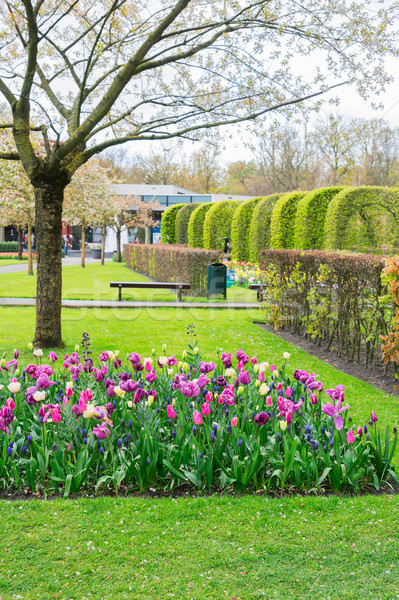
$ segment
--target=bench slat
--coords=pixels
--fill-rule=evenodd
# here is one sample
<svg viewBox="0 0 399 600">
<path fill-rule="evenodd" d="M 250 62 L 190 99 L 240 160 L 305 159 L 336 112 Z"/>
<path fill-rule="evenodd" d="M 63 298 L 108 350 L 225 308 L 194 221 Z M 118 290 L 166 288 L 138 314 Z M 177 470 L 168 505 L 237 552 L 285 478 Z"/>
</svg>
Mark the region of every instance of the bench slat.
<svg viewBox="0 0 399 600">
<path fill-rule="evenodd" d="M 178 299 L 181 303 L 182 299 L 182 290 L 188 290 L 191 288 L 191 284 L 187 283 L 173 282 L 110 282 L 110 287 L 119 288 L 119 293 L 118 298 L 120 302 L 122 299 L 122 288 L 131 288 L 142 289 L 146 288 L 155 289 L 174 289 L 178 290 Z"/>
</svg>

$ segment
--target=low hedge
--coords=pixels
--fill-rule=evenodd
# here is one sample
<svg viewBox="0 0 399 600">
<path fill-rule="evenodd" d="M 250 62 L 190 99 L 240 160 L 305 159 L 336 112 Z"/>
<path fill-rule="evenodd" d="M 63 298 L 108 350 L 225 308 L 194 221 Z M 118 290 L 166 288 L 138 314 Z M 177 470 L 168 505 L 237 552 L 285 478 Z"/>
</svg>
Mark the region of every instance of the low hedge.
<svg viewBox="0 0 399 600">
<path fill-rule="evenodd" d="M 298 202 L 302 199 L 306 192 L 289 192 L 278 199 L 272 211 L 270 227 L 271 232 L 270 243 L 270 247 L 275 249 L 284 248 L 294 248 L 294 230 L 296 214 Z"/>
<path fill-rule="evenodd" d="M 205 248 L 216 250 L 223 250 L 225 241 L 225 237 L 231 238 L 231 229 L 233 214 L 239 204 L 239 201 L 225 200 L 213 204 L 212 208 L 206 213 L 204 225 L 204 231 L 203 244 Z"/>
<path fill-rule="evenodd" d="M 244 201 L 237 207 L 233 215 L 231 231 L 232 257 L 238 261 L 249 261 L 250 226 L 253 213 L 256 207 L 263 198 L 259 197 Z"/>
<path fill-rule="evenodd" d="M 124 259 L 127 266 L 137 272 L 147 276 L 156 281 L 191 283 L 191 290 L 186 294 L 193 296 L 206 296 L 207 286 L 207 268 L 210 263 L 221 261 L 221 253 L 217 251 L 190 248 L 176 245 L 160 245 L 126 244 L 123 251 Z"/>
<path fill-rule="evenodd" d="M 176 243 L 175 228 L 175 223 L 178 211 L 182 208 L 186 206 L 186 204 L 182 203 L 170 207 L 163 212 L 161 222 L 161 244 L 172 244 Z"/>
<path fill-rule="evenodd" d="M 344 188 L 340 187 L 328 187 L 314 190 L 306 195 L 298 202 L 295 221 L 294 240 L 294 247 L 297 249 L 320 249 L 324 248 L 324 231 L 325 219 L 329 202 Z"/>
<path fill-rule="evenodd" d="M 188 226 L 188 244 L 190 247 L 203 248 L 203 237 L 205 217 L 207 213 L 212 207 L 215 203 L 205 203 L 198 206 L 191 215 Z"/>
<path fill-rule="evenodd" d="M 305 250 L 263 250 L 260 256 L 260 266 L 267 273 L 266 278 L 267 287 L 264 296 L 267 315 L 276 328 L 282 327 L 290 329 L 301 335 L 305 334 L 328 349 L 334 349 L 339 355 L 351 361 L 360 361 L 364 359 L 367 365 L 381 362 L 380 336 L 388 330 L 395 310 L 385 300 L 387 289 L 380 279 L 385 263 L 384 256 Z"/>
<path fill-rule="evenodd" d="M 281 194 L 273 194 L 262 199 L 255 207 L 251 219 L 249 237 L 249 251 L 250 261 L 258 264 L 260 251 L 270 246 L 270 224 L 272 211 L 276 202 L 281 196 Z"/>
<path fill-rule="evenodd" d="M 175 243 L 184 245 L 188 244 L 188 225 L 192 214 L 197 208 L 201 207 L 203 203 L 191 203 L 183 206 L 177 213 L 175 221 Z"/>
<path fill-rule="evenodd" d="M 0 253 L 18 252 L 18 242 L 10 241 L 12 242 L 0 242 Z"/>
</svg>

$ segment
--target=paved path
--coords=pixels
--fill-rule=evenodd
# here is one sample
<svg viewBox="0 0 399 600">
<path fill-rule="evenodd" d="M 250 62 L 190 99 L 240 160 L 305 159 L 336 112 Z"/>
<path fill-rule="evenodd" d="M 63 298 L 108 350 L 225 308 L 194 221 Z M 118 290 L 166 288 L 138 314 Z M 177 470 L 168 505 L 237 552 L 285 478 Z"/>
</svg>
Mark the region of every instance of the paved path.
<svg viewBox="0 0 399 600">
<path fill-rule="evenodd" d="M 257 303 L 232 303 L 222 302 L 218 303 L 214 302 L 203 303 L 199 302 L 173 302 L 129 301 L 109 301 L 87 300 L 71 300 L 66 299 L 62 300 L 62 307 L 77 308 L 119 308 L 181 308 L 185 309 L 196 308 L 231 309 L 256 309 L 262 306 Z M 0 306 L 34 306 L 36 302 L 35 298 L 0 298 Z"/>
<path fill-rule="evenodd" d="M 0 273 L 12 273 L 16 272 L 27 271 L 28 267 L 27 261 L 21 261 L 21 264 L 8 265 L 0 266 Z M 65 266 L 80 265 L 81 257 L 66 257 L 62 259 L 62 265 Z M 85 263 L 99 263 L 100 260 L 89 257 L 85 259 Z M 105 262 L 111 262 L 112 258 L 105 258 Z M 36 269 L 36 264 L 34 261 L 33 268 Z"/>
</svg>

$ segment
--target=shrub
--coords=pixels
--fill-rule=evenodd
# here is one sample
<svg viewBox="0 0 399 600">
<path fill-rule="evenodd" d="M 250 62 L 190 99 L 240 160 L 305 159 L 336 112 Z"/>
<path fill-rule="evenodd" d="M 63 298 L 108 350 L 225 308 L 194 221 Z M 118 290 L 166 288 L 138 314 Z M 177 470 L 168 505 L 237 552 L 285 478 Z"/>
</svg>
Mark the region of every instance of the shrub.
<svg viewBox="0 0 399 600">
<path fill-rule="evenodd" d="M 389 188 L 365 186 L 361 187 L 344 189 L 332 199 L 328 207 L 325 222 L 325 249 L 362 249 L 367 251 L 371 249 L 381 249 L 384 245 L 391 246 L 397 244 L 397 229 L 399 222 L 399 197 L 397 191 Z"/>
<path fill-rule="evenodd" d="M 329 187 L 312 191 L 305 195 L 298 203 L 295 221 L 294 240 L 294 248 L 299 249 L 320 249 L 324 248 L 324 228 L 327 209 L 330 202 L 336 195 L 344 189 L 341 187 Z"/>
<path fill-rule="evenodd" d="M 259 255 L 260 251 L 270 246 L 270 221 L 273 208 L 276 202 L 281 196 L 281 194 L 273 194 L 262 199 L 255 207 L 251 218 L 249 238 L 249 250 L 250 260 L 256 264 L 259 260 Z"/>
<path fill-rule="evenodd" d="M 270 247 L 275 249 L 284 248 L 294 248 L 294 230 L 296 213 L 298 202 L 305 194 L 305 192 L 291 192 L 286 194 L 285 194 L 278 199 L 272 211 L 270 227 L 271 232 Z"/>
<path fill-rule="evenodd" d="M 377 363 L 381 360 L 379 341 L 380 335 L 386 331 L 392 319 L 392 308 L 387 305 L 384 296 L 386 290 L 381 281 L 381 273 L 386 260 L 380 256 L 319 251 L 281 250 L 266 250 L 261 253 L 260 267 L 266 271 L 267 288 L 264 294 L 268 316 L 276 328 L 285 326 L 299 334 L 305 334 L 328 349 L 334 348 L 339 354 L 351 361 L 365 359 L 366 364 Z"/>
<path fill-rule="evenodd" d="M 233 215 L 231 231 L 232 256 L 235 260 L 242 261 L 249 261 L 249 255 L 250 229 L 251 220 L 254 210 L 259 203 L 263 199 L 262 197 L 246 200 L 237 207 Z"/>
<path fill-rule="evenodd" d="M 10 241 L 12 242 L 0 242 L 0 253 L 7 253 L 18 252 L 18 242 L 16 242 Z"/>
<path fill-rule="evenodd" d="M 205 248 L 217 250 L 223 250 L 225 237 L 231 237 L 231 227 L 233 214 L 237 207 L 239 202 L 231 200 L 227 200 L 215 203 L 214 203 L 211 209 L 205 215 L 203 244 Z"/>
<path fill-rule="evenodd" d="M 191 247 L 203 248 L 203 236 L 205 216 L 214 203 L 204 203 L 199 206 L 195 210 L 191 215 L 188 225 L 188 245 Z"/>
<path fill-rule="evenodd" d="M 193 212 L 198 208 L 202 206 L 202 203 L 190 203 L 182 207 L 177 213 L 175 221 L 175 243 L 177 244 L 184 245 L 188 244 L 188 226 L 190 218 Z"/>
<path fill-rule="evenodd" d="M 191 283 L 191 289 L 188 294 L 194 296 L 206 296 L 207 286 L 207 268 L 210 263 L 221 261 L 221 252 L 201 249 L 195 249 L 174 245 L 161 245 L 127 244 L 124 247 L 124 260 L 127 266 L 137 272 L 147 276 L 157 281 Z"/>
<path fill-rule="evenodd" d="M 176 243 L 175 230 L 175 222 L 177 215 L 178 211 L 187 204 L 182 203 L 170 207 L 163 212 L 161 222 L 161 244 L 172 244 Z"/>
</svg>

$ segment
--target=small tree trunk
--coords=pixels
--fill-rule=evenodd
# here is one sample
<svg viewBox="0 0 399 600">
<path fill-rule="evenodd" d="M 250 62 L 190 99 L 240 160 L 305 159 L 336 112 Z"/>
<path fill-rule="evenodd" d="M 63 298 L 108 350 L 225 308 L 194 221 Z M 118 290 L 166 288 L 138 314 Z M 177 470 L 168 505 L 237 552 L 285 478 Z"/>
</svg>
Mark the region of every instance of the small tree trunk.
<svg viewBox="0 0 399 600">
<path fill-rule="evenodd" d="M 37 284 L 36 307 L 36 327 L 34 339 L 34 344 L 36 348 L 62 347 L 61 324 L 62 278 L 61 246 L 62 236 L 62 210 L 63 196 L 65 184 L 59 183 L 54 175 L 44 181 L 40 181 L 35 187 L 36 244 L 37 252 Z"/>
<path fill-rule="evenodd" d="M 27 242 L 28 248 L 28 275 L 33 275 L 33 267 L 32 248 L 32 237 L 31 239 L 32 233 L 32 225 L 28 224 Z"/>
<path fill-rule="evenodd" d="M 151 242 L 151 228 L 147 226 L 144 227 L 145 231 L 145 244 L 150 244 Z"/>
<path fill-rule="evenodd" d="M 117 253 L 117 261 L 118 263 L 122 262 L 121 247 L 121 233 L 120 229 L 117 229 L 116 234 Z"/>
<path fill-rule="evenodd" d="M 18 226 L 17 230 L 18 234 L 18 260 L 22 260 L 23 246 L 23 230 L 21 226 Z"/>
<path fill-rule="evenodd" d="M 86 227 L 86 223 L 85 219 L 83 219 L 82 224 L 82 231 L 81 250 L 81 267 L 85 269 L 85 249 Z"/>
<path fill-rule="evenodd" d="M 103 224 L 101 229 L 102 233 L 101 255 L 101 265 L 104 265 L 105 242 L 106 230 L 106 226 L 107 225 Z"/>
</svg>

